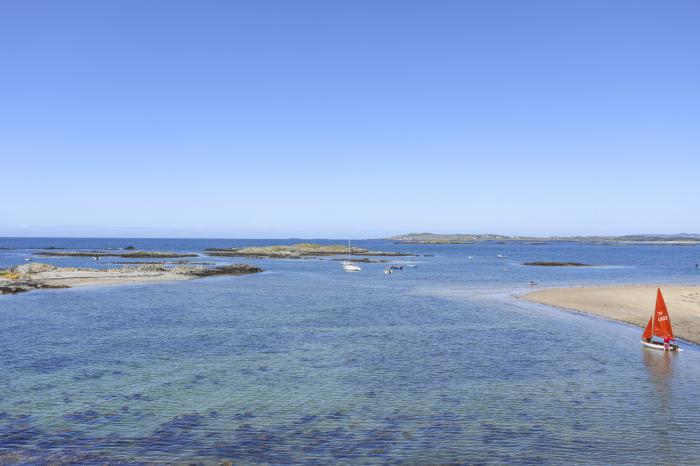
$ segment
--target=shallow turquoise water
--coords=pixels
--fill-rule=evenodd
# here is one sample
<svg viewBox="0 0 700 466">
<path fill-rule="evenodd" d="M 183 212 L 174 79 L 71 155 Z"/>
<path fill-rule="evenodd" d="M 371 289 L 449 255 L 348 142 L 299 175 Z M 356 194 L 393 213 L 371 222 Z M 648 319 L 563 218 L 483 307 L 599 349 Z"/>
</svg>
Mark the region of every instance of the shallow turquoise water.
<svg viewBox="0 0 700 466">
<path fill-rule="evenodd" d="M 238 463 L 534 463 L 695 463 L 700 455 L 700 391 L 700 353 L 693 344 L 677 355 L 643 350 L 638 343 L 639 328 L 517 301 L 511 296 L 533 279 L 543 286 L 606 283 L 700 283 L 698 247 L 492 244 L 441 246 L 395 245 L 383 242 L 356 242 L 358 246 L 412 251 L 433 256 L 404 259 L 418 265 L 385 277 L 382 264 L 364 264 L 360 274 L 343 273 L 338 262 L 323 260 L 284 261 L 256 260 L 267 272 L 246 277 L 219 277 L 185 282 L 40 291 L 0 298 L 0 463 L 73 462 L 91 464 L 159 461 L 215 463 L 228 460 Z M 0 247 L 125 247 L 194 251 L 213 246 L 277 243 L 273 241 L 193 240 L 0 240 Z M 518 265 L 525 260 L 573 260 L 599 265 L 580 269 L 531 268 Z M 0 267 L 20 263 L 32 250 L 0 250 Z M 94 265 L 87 259 L 43 259 L 58 265 Z"/>
</svg>

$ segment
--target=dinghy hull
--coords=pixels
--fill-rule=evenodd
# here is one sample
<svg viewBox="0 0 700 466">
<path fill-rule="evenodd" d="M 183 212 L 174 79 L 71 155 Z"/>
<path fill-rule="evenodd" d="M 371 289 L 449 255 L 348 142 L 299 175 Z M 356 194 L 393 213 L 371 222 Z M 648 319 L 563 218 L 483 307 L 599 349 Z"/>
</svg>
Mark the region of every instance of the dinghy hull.
<svg viewBox="0 0 700 466">
<path fill-rule="evenodd" d="M 677 347 L 675 348 L 671 347 L 671 349 L 667 350 L 665 349 L 663 344 L 660 344 L 648 342 L 642 339 L 640 341 L 643 346 L 647 348 L 659 350 L 664 351 L 682 351 L 682 349 Z"/>
</svg>

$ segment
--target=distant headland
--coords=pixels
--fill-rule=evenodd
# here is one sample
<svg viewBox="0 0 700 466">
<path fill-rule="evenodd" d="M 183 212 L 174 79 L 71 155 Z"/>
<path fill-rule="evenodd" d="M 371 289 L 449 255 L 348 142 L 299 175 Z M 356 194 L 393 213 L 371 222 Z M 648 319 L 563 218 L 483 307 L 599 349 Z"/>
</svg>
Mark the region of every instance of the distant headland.
<svg viewBox="0 0 700 466">
<path fill-rule="evenodd" d="M 677 234 L 648 234 L 613 236 L 554 236 L 546 237 L 524 236 L 514 236 L 494 234 L 445 234 L 423 233 L 411 233 L 403 235 L 393 236 L 386 239 L 405 244 L 466 244 L 489 241 L 494 242 L 524 242 L 532 244 L 542 244 L 558 242 L 574 242 L 598 244 L 658 244 L 691 245 L 700 244 L 700 234 L 681 233 Z"/>
</svg>

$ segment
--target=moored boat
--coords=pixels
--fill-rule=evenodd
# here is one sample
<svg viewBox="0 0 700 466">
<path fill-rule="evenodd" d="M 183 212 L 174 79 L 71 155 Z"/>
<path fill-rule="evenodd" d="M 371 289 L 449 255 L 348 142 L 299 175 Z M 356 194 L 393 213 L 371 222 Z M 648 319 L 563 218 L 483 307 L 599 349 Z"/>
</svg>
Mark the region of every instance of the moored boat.
<svg viewBox="0 0 700 466">
<path fill-rule="evenodd" d="M 361 268 L 355 264 L 351 262 L 343 262 L 342 265 L 343 269 L 348 272 L 354 272 L 361 271 Z"/>
<path fill-rule="evenodd" d="M 648 348 L 666 351 L 681 351 L 677 341 L 673 334 L 669 313 L 660 289 L 657 289 L 657 294 L 655 310 L 648 323 L 641 337 L 641 344 Z"/>
<path fill-rule="evenodd" d="M 351 249 L 350 244 L 350 239 L 348 242 L 348 260 L 346 261 L 341 262 L 342 268 L 343 266 L 344 271 L 349 272 L 357 272 L 361 271 L 361 267 L 360 267 L 350 260 Z"/>
</svg>

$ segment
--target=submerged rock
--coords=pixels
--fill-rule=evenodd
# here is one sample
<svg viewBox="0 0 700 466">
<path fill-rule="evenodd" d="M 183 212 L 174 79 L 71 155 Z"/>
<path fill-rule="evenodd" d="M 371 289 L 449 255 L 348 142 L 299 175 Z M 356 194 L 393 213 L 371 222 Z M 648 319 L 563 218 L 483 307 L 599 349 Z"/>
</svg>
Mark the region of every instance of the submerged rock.
<svg viewBox="0 0 700 466">
<path fill-rule="evenodd" d="M 530 266 L 537 266 L 560 267 L 583 267 L 592 266 L 589 264 L 582 263 L 576 262 L 569 262 L 547 261 L 536 261 L 534 262 L 526 262 L 521 265 Z"/>
</svg>

